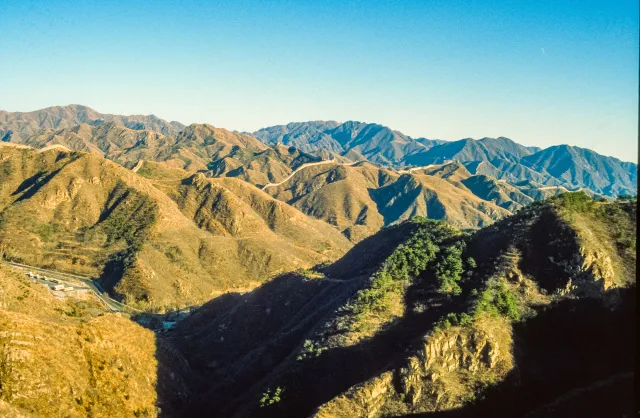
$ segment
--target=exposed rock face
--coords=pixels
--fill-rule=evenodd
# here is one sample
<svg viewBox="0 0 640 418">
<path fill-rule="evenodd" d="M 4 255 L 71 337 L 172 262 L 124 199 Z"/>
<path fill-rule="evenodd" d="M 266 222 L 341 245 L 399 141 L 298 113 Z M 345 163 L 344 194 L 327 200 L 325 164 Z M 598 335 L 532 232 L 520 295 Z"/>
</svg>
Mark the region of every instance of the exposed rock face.
<svg viewBox="0 0 640 418">
<path fill-rule="evenodd" d="M 370 380 L 360 386 L 354 388 L 348 393 L 338 397 L 322 407 L 318 411 L 311 416 L 314 418 L 331 418 L 339 416 L 355 416 L 372 418 L 377 416 L 385 401 L 385 396 L 392 387 L 393 372 L 386 372 L 381 375 Z"/>
<path fill-rule="evenodd" d="M 557 293 L 562 296 L 571 295 L 582 295 L 595 296 L 609 289 L 615 285 L 614 279 L 615 275 L 611 258 L 605 253 L 582 246 L 579 253 L 574 254 L 573 258 L 568 260 L 556 261 L 553 256 L 549 256 L 549 261 L 563 268 L 565 273 L 569 275 L 569 279 L 564 287 L 558 289 Z"/>
<path fill-rule="evenodd" d="M 582 271 L 588 272 L 596 281 L 602 280 L 602 285 L 604 290 L 607 290 L 614 285 L 614 277 L 615 275 L 611 258 L 607 255 L 601 252 L 595 251 L 591 251 L 586 248 L 581 248 L 581 259 L 582 263 L 581 267 Z"/>
<path fill-rule="evenodd" d="M 497 324 L 495 318 L 487 318 L 474 327 L 455 327 L 423 337 L 422 346 L 404 360 L 403 365 L 385 372 L 356 386 L 319 408 L 313 416 L 319 418 L 341 416 L 376 417 L 386 414 L 383 408 L 392 398 L 400 396 L 400 406 L 396 405 L 394 411 L 423 412 L 445 410 L 462 406 L 466 399 L 473 397 L 477 385 L 484 381 L 503 378 L 513 367 L 510 349 L 512 343 L 510 334 L 503 324 Z"/>
<path fill-rule="evenodd" d="M 451 399 L 447 392 L 447 375 L 456 372 L 473 374 L 482 371 L 488 371 L 493 370 L 504 353 L 501 352 L 500 345 L 491 335 L 480 329 L 455 329 L 433 337 L 425 337 L 425 346 L 414 355 L 408 358 L 406 366 L 400 369 L 401 383 L 401 389 L 406 401 L 412 405 L 417 404 L 423 393 L 423 389 L 427 389 L 437 400 L 437 404 L 448 403 L 446 404 L 456 403 L 457 399 Z"/>
</svg>

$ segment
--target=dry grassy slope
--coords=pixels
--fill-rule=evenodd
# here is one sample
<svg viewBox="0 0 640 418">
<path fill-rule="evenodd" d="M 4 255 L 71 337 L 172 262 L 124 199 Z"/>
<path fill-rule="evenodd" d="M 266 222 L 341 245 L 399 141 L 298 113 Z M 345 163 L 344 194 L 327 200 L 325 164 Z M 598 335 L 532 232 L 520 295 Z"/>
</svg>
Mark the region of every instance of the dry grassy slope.
<svg viewBox="0 0 640 418">
<path fill-rule="evenodd" d="M 230 289 L 250 289 L 276 273 L 309 266 L 338 257 L 350 247 L 349 242 L 330 226 L 312 219 L 239 180 L 212 180 L 205 191 L 194 183 L 180 184 L 180 180 L 152 182 L 116 164 L 91 154 L 69 153 L 54 150 L 41 153 L 4 146 L 0 151 L 3 179 L 0 190 L 2 202 L 0 242 L 7 256 L 30 264 L 46 266 L 96 277 L 101 273 L 108 259 L 117 254 L 134 254 L 115 290 L 129 299 L 148 300 L 153 306 L 201 302 Z M 108 263 L 105 272 L 118 272 L 118 265 Z M 178 204 L 166 193 L 172 193 Z M 203 206 L 196 210 L 195 203 Z"/>
<path fill-rule="evenodd" d="M 62 145 L 71 150 L 92 152 L 125 166 L 132 167 L 140 160 L 165 161 L 178 168 L 183 168 L 191 171 L 206 170 L 211 162 L 228 156 L 238 149 L 247 149 L 257 153 L 269 148 L 253 137 L 206 125 L 193 124 L 184 128 L 178 135 L 170 136 L 151 130 L 131 129 L 115 122 L 108 122 L 95 126 L 86 124 L 54 130 L 49 129 L 36 132 L 23 142 L 28 145 L 39 148 L 57 144 Z"/>
<path fill-rule="evenodd" d="M 248 182 L 259 186 L 284 180 L 294 170 L 304 164 L 319 161 L 319 158 L 302 152 L 293 147 L 287 147 L 280 144 L 276 144 L 266 150 L 257 152 L 246 148 L 237 148 L 230 155 L 210 164 L 207 175 L 214 177 L 233 177 L 240 178 Z"/>
<path fill-rule="evenodd" d="M 248 183 L 233 178 L 207 179 L 201 174 L 197 174 L 184 181 L 171 196 L 175 199 L 183 213 L 192 218 L 199 227 L 217 236 L 233 237 L 242 245 L 253 245 L 261 243 L 272 251 L 261 262 L 269 264 L 273 256 L 288 258 L 292 264 L 302 267 L 311 263 L 334 258 L 344 253 L 350 246 L 347 240 L 331 227 L 323 222 L 311 219 L 292 207 L 271 197 Z M 275 249 L 282 246 L 282 253 L 278 256 Z"/>
<path fill-rule="evenodd" d="M 307 168 L 299 172 L 291 179 L 280 186 L 267 188 L 266 191 L 278 199 L 287 202 L 310 216 L 323 220 L 336 227 L 346 235 L 351 241 L 357 242 L 379 230 L 385 223 L 370 192 L 390 183 L 399 176 L 392 171 L 381 169 L 369 163 L 360 163 L 353 166 L 346 166 L 335 164 L 326 164 Z"/>
<path fill-rule="evenodd" d="M 167 135 L 175 135 L 185 126 L 177 122 L 168 122 L 153 115 L 132 115 L 128 116 L 107 114 L 100 113 L 88 107 L 80 105 L 69 105 L 67 106 L 55 106 L 31 112 L 12 112 L 0 111 L 0 138 L 5 141 L 11 141 L 17 143 L 22 143 L 32 135 L 43 129 L 58 130 L 73 127 L 82 124 L 88 124 L 94 126 L 111 122 L 137 130 L 150 130 Z"/>
<path fill-rule="evenodd" d="M 222 128 L 216 128 L 207 124 L 193 124 L 188 126 L 179 133 L 175 139 L 176 143 L 173 160 L 177 159 L 183 161 L 183 168 L 194 171 L 207 169 L 209 163 L 229 155 L 237 148 L 246 148 L 250 150 L 257 151 L 265 150 L 269 147 L 251 136 L 229 131 Z"/>
<path fill-rule="evenodd" d="M 462 294 L 448 298 L 435 289 L 433 273 L 428 268 L 406 289 L 401 312 L 383 311 L 376 314 L 393 316 L 373 333 L 353 344 L 339 324 L 359 323 L 358 316 L 350 317 L 359 289 L 369 289 L 373 282 L 365 280 L 372 270 L 363 265 L 343 276 L 332 267 L 322 270 L 332 276 L 324 278 L 288 277 L 268 284 L 245 296 L 214 303 L 178 328 L 175 341 L 187 358 L 195 358 L 213 386 L 204 385 L 181 416 L 192 416 L 214 407 L 227 416 L 297 416 L 314 413 L 319 417 L 395 416 L 436 411 L 469 412 L 469 416 L 486 416 L 473 411 L 501 410 L 522 413 L 553 401 L 568 391 L 628 370 L 630 321 L 633 315 L 624 301 L 635 278 L 635 203 L 591 202 L 587 210 L 575 209 L 583 204 L 557 200 L 533 206 L 464 238 L 468 243 L 462 259 L 471 256 L 478 260 L 477 268 L 463 263 Z M 470 323 L 434 328 L 436 322 L 450 313 L 470 313 Z M 256 344 L 233 354 L 225 341 L 235 347 L 238 331 L 243 335 L 261 335 Z M 348 257 L 363 251 L 359 247 L 376 248 L 372 241 L 390 238 L 383 232 L 356 245 Z M 269 406 L 260 407 L 260 398 L 271 399 L 276 389 L 282 389 L 280 399 Z M 515 317 L 496 301 L 508 294 Z M 215 345 L 215 354 L 209 355 L 191 348 L 209 345 Z M 287 300 L 290 294 L 294 304 L 272 304 L 270 299 Z M 368 259 L 369 267 L 379 266 L 389 250 L 376 261 Z M 404 229 L 402 236 L 409 238 L 416 229 Z M 348 327 L 347 333 L 363 333 L 361 328 Z M 474 306 L 485 306 L 474 315 Z M 545 333 L 553 333 L 553 338 L 545 340 Z"/>
<path fill-rule="evenodd" d="M 133 130 L 112 122 L 97 126 L 83 124 L 69 128 L 57 130 L 44 130 L 28 138 L 24 143 L 35 148 L 42 148 L 57 144 L 62 145 L 71 150 L 95 153 L 127 167 L 133 167 L 139 159 L 162 160 L 172 153 L 170 149 L 175 140 L 152 130 Z"/>
<path fill-rule="evenodd" d="M 462 164 L 458 162 L 450 163 L 416 171 L 416 172 L 442 178 L 447 180 L 459 188 L 469 191 L 481 199 L 492 202 L 501 207 L 511 212 L 528 205 L 532 203 L 534 199 L 528 196 L 518 189 L 510 184 L 487 175 L 474 175 Z"/>
<path fill-rule="evenodd" d="M 410 219 L 410 217 L 417 215 L 428 217 L 432 219 L 444 220 L 459 228 L 475 228 L 488 225 L 494 221 L 508 215 L 509 212 L 497 206 L 492 202 L 482 200 L 465 188 L 458 187 L 450 181 L 434 176 L 413 173 L 409 175 L 404 175 L 393 185 L 378 191 L 379 201 L 385 202 L 383 211 L 390 221 Z M 396 203 L 400 197 L 406 200 L 406 196 L 415 196 L 414 201 L 405 206 Z"/>
<path fill-rule="evenodd" d="M 0 413 L 4 416 L 67 417 L 106 416 L 115 417 L 156 416 L 156 372 L 155 345 L 153 333 L 116 314 L 87 315 L 77 303 L 59 301 L 43 286 L 32 283 L 5 267 L 0 265 Z"/>
<path fill-rule="evenodd" d="M 424 170 L 417 170 L 401 175 L 393 171 L 380 168 L 368 163 L 360 163 L 354 166 L 328 165 L 308 168 L 297 173 L 294 177 L 278 187 L 271 187 L 265 190 L 275 197 L 289 203 L 311 216 L 322 219 L 335 226 L 354 242 L 372 234 L 383 226 L 411 218 L 416 215 L 445 220 L 460 228 L 471 228 L 484 226 L 511 213 L 491 202 L 476 196 L 461 181 L 471 176 L 462 165 L 446 165 Z"/>
</svg>

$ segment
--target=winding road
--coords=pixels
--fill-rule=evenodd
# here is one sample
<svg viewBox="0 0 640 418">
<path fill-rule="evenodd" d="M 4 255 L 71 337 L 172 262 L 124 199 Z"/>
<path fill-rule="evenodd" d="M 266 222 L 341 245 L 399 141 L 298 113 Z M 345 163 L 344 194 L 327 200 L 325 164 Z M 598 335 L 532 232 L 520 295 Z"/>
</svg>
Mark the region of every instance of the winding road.
<svg viewBox="0 0 640 418">
<path fill-rule="evenodd" d="M 109 309 L 114 312 L 133 311 L 139 311 L 113 299 L 107 294 L 100 284 L 90 278 L 67 273 L 60 272 L 12 262 L 4 261 L 7 265 L 24 271 L 36 273 L 56 279 L 62 284 L 73 286 L 79 289 L 87 289 L 94 293 L 103 304 Z M 85 287 L 78 287 L 77 282 L 83 283 Z M 47 283 L 43 281 L 41 283 Z"/>
</svg>

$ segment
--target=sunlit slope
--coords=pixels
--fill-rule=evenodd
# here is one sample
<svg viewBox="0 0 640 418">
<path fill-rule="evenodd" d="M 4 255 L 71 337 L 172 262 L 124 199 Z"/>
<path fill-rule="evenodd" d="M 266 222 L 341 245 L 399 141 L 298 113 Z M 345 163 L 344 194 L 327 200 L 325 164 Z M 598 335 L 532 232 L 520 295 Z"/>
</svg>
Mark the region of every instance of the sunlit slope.
<svg viewBox="0 0 640 418">
<path fill-rule="evenodd" d="M 231 289 L 249 289 L 279 272 L 305 267 L 336 258 L 350 247 L 349 242 L 333 228 L 307 216 L 240 180 L 205 180 L 169 178 L 156 187 L 153 182 L 97 155 L 53 150 L 39 153 L 33 150 L 1 147 L 2 179 L 0 183 L 0 243 L 7 258 L 25 263 L 102 278 L 106 286 L 128 301 L 154 305 L 197 303 Z"/>
<path fill-rule="evenodd" d="M 155 359 L 155 338 L 153 333 L 118 315 L 105 313 L 97 301 L 59 300 L 52 295 L 49 290 L 0 265 L 0 292 L 2 303 L 0 307 L 0 415 L 12 417 L 76 417 L 99 416 L 122 417 L 141 416 L 156 417 L 156 403 L 157 363 Z"/>
<path fill-rule="evenodd" d="M 460 181 L 471 176 L 462 166 L 453 164 L 458 168 L 451 170 L 444 166 L 427 170 L 398 172 L 363 162 L 355 164 L 325 164 L 300 170 L 290 179 L 280 185 L 264 189 L 271 195 L 292 205 L 309 215 L 326 221 L 336 227 L 352 240 L 356 242 L 385 226 L 408 219 L 417 215 L 446 221 L 461 228 L 473 228 L 486 225 L 511 213 L 493 202 L 499 200 L 485 192 L 484 199 L 475 194 Z M 514 203 L 510 209 L 518 208 L 520 204 Z"/>
</svg>

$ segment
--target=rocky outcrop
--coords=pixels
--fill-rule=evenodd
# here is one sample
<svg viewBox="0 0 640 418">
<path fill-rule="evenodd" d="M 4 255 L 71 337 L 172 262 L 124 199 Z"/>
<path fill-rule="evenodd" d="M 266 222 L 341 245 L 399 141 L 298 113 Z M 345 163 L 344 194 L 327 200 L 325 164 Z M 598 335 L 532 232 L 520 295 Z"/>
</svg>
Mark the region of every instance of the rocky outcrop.
<svg viewBox="0 0 640 418">
<path fill-rule="evenodd" d="M 565 286 L 557 290 L 558 296 L 576 295 L 589 296 L 593 297 L 609 289 L 615 285 L 614 279 L 615 275 L 611 259 L 605 252 L 596 250 L 582 246 L 579 253 L 574 254 L 573 258 L 569 260 L 556 261 L 553 256 L 549 256 L 549 261 L 563 268 L 565 272 L 570 276 Z"/>
<path fill-rule="evenodd" d="M 406 360 L 406 365 L 399 370 L 401 397 L 409 404 L 413 406 L 417 405 L 425 394 L 429 395 L 429 399 L 436 402 L 432 405 L 434 410 L 448 408 L 461 403 L 461 399 L 468 395 L 467 388 L 459 386 L 460 381 L 473 381 L 475 375 L 488 373 L 498 375 L 503 374 L 505 370 L 498 370 L 498 364 L 502 361 L 506 367 L 501 369 L 510 368 L 510 359 L 509 346 L 503 347 L 497 337 L 479 328 L 464 328 L 457 327 L 424 338 L 424 346 Z"/>
<path fill-rule="evenodd" d="M 316 418 L 356 417 L 364 417 L 371 418 L 376 417 L 384 404 L 388 393 L 392 388 L 393 372 L 385 372 L 379 376 L 353 388 L 348 392 L 332 400 L 317 410 L 311 417 Z"/>
<path fill-rule="evenodd" d="M 405 413 L 444 410 L 462 406 L 467 399 L 472 399 L 478 387 L 485 382 L 500 379 L 513 367 L 510 349 L 511 345 L 511 337 L 508 325 L 495 323 L 500 319 L 492 318 L 484 318 L 472 327 L 454 327 L 425 336 L 421 347 L 404 360 L 403 365 L 383 373 L 361 384 L 355 386 L 319 408 L 313 416 L 317 418 L 340 417 L 374 417 L 387 415 L 386 408 L 393 402 L 393 412 L 401 411 Z"/>
</svg>

